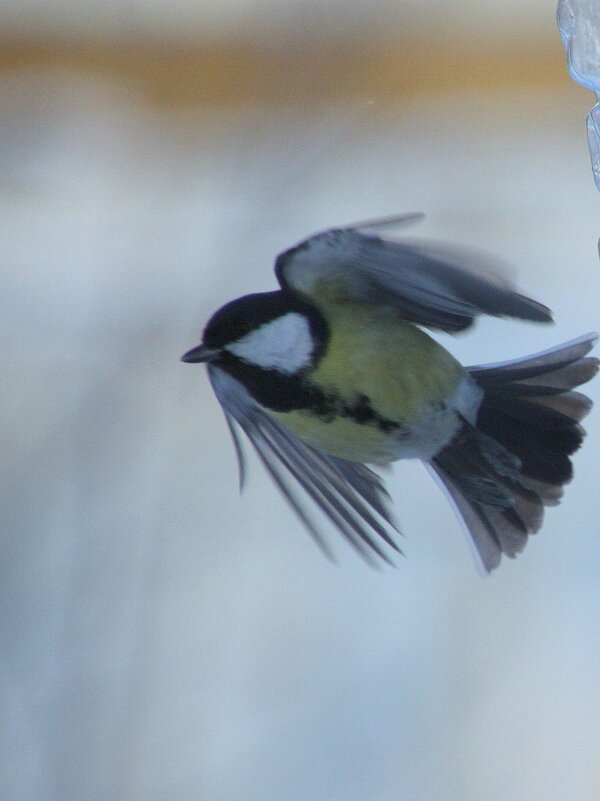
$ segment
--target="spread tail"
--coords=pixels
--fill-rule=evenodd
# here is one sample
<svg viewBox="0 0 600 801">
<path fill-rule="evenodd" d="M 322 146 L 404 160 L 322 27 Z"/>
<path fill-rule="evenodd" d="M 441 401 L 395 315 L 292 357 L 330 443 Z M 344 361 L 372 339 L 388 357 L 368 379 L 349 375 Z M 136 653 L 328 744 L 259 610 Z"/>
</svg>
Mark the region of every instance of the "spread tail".
<svg viewBox="0 0 600 801">
<path fill-rule="evenodd" d="M 591 400 L 573 389 L 592 378 L 598 370 L 599 360 L 586 355 L 594 345 L 598 335 L 590 334 L 543 352 L 509 362 L 466 368 L 485 393 L 473 427 L 466 421 L 456 437 L 431 460 L 431 467 L 443 484 L 468 530 L 480 562 L 487 572 L 499 565 L 502 553 L 512 558 L 524 548 L 528 535 L 539 530 L 543 517 L 544 506 L 557 505 L 562 494 L 562 486 L 572 478 L 571 455 L 579 448 L 585 433 L 579 422 L 591 408 Z"/>
</svg>

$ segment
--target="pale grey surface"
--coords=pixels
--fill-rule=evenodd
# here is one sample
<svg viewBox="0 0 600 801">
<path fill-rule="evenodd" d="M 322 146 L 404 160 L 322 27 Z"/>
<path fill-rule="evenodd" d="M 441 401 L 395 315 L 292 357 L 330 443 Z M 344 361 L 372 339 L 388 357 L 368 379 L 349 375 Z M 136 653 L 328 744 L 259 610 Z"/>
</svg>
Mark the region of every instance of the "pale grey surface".
<svg viewBox="0 0 600 801">
<path fill-rule="evenodd" d="M 372 104 L 302 113 L 247 108 L 236 114 L 160 118 L 141 111 L 133 98 L 73 76 L 16 77 L 2 87 L 3 134 L 0 233 L 3 244 L 1 316 L 5 344 L 3 410 L 6 425 L 1 615 L 3 624 L 1 794 L 4 801 L 209 801 L 399 801 L 596 801 L 600 792 L 600 560 L 597 491 L 600 416 L 588 419 L 589 440 L 576 459 L 576 480 L 523 555 L 487 580 L 478 578 L 451 510 L 423 468 L 400 464 L 387 480 L 406 539 L 397 570 L 371 571 L 331 534 L 340 565 L 326 562 L 253 461 L 248 491 L 239 499 L 233 449 L 204 371 L 178 362 L 214 309 L 233 296 L 274 286 L 271 265 L 276 252 L 319 228 L 391 213 L 424 210 L 429 218 L 418 232 L 486 248 L 517 267 L 521 288 L 555 309 L 556 326 L 484 320 L 468 336 L 443 339 L 467 364 L 510 358 L 566 340 L 599 326 L 598 204 L 581 126 L 585 97 L 466 97 L 391 110 Z"/>
<path fill-rule="evenodd" d="M 390 26 L 396 27 L 399 34 L 415 31 L 459 35 L 462 30 L 473 36 L 523 35 L 523 31 L 549 31 L 554 25 L 555 4 L 546 0 L 454 0 L 440 4 L 439 0 L 404 0 L 395 3 L 383 0 L 365 3 L 360 0 L 200 0 L 105 0 L 101 4 L 95 0 L 0 0 L 0 13 L 4 34 L 49 35 L 55 39 L 72 38 L 89 40 L 137 37 L 165 41 L 197 40 L 212 36 L 249 36 L 277 49 L 279 43 L 276 37 L 291 31 L 311 37 L 331 37 L 354 31 L 362 36 L 390 32 Z"/>
</svg>

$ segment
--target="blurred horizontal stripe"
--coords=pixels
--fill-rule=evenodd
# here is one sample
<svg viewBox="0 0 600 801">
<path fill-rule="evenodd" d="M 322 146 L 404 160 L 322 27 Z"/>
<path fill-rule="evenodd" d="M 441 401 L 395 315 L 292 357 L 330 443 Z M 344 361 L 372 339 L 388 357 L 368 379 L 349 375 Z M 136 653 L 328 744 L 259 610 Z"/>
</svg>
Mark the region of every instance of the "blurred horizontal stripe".
<svg viewBox="0 0 600 801">
<path fill-rule="evenodd" d="M 221 40 L 195 46 L 165 45 L 140 42 L 103 44 L 68 44 L 56 42 L 5 42 L 0 50 L 0 75 L 16 70 L 77 70 L 132 85 L 152 104 L 170 106 L 225 106 L 248 103 L 272 103 L 290 105 L 318 103 L 324 100 L 357 96 L 390 104 L 404 98 L 472 90 L 484 91 L 515 88 L 516 93 L 535 86 L 545 89 L 569 87 L 573 91 L 557 32 L 556 37 L 491 41 L 475 37 L 462 42 L 449 38 L 401 37 L 392 39 L 347 37 L 334 42 L 290 36 L 283 37 L 271 47 L 257 46 L 248 41 Z"/>
</svg>

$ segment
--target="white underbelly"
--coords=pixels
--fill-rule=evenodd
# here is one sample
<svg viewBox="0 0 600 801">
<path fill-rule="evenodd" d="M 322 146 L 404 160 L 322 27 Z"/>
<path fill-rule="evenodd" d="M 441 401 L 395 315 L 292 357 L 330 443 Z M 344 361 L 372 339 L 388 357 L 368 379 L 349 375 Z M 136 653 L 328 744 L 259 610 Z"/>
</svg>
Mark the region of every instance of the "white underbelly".
<svg viewBox="0 0 600 801">
<path fill-rule="evenodd" d="M 467 373 L 459 383 L 455 393 L 445 401 L 428 407 L 420 418 L 412 424 L 409 431 L 404 434 L 400 433 L 391 444 L 391 460 L 407 458 L 415 458 L 428 461 L 450 442 L 463 424 L 464 420 L 474 425 L 484 392 Z"/>
</svg>

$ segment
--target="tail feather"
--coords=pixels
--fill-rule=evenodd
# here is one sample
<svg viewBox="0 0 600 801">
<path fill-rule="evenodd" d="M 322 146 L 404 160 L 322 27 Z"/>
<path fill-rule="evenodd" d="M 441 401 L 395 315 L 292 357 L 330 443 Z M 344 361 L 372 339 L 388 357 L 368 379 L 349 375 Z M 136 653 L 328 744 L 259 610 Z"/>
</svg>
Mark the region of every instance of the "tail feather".
<svg viewBox="0 0 600 801">
<path fill-rule="evenodd" d="M 470 374 L 485 391 L 474 427 L 466 422 L 453 440 L 432 459 L 431 466 L 443 484 L 467 528 L 484 569 L 489 572 L 499 564 L 502 554 L 513 557 L 524 548 L 528 535 L 540 529 L 544 506 L 557 505 L 562 494 L 562 486 L 572 478 L 571 456 L 580 446 L 585 433 L 579 422 L 591 408 L 591 400 L 573 389 L 591 379 L 598 369 L 599 360 L 587 356 L 598 336 L 590 334 L 533 356 L 499 364 L 468 368 Z"/>
<path fill-rule="evenodd" d="M 552 484 L 561 485 L 572 479 L 572 465 L 568 457 L 578 449 L 583 440 L 584 432 L 581 426 L 571 418 L 561 413 L 537 404 L 531 400 L 523 400 L 516 397 L 507 402 L 489 394 L 484 397 L 477 419 L 477 428 L 502 443 L 508 450 L 520 458 L 522 475 Z"/>
<path fill-rule="evenodd" d="M 572 388 L 590 379 L 596 372 L 598 360 L 592 357 L 587 359 L 584 358 L 594 345 L 598 338 L 598 334 L 591 333 L 530 356 L 499 363 L 469 367 L 469 372 L 482 386 L 519 381 L 529 381 L 544 376 L 544 383 L 554 377 L 559 379 L 559 387 L 563 389 Z M 559 371 L 574 364 L 578 365 L 576 371 L 581 370 L 583 376 L 590 369 L 588 376 L 578 379 L 571 376 L 561 380 Z"/>
<path fill-rule="evenodd" d="M 559 394 L 545 397 L 541 396 L 536 398 L 536 405 L 551 408 L 562 413 L 573 420 L 578 422 L 586 416 L 592 407 L 592 403 L 590 399 L 581 393 L 574 391 L 566 391 Z"/>
</svg>

